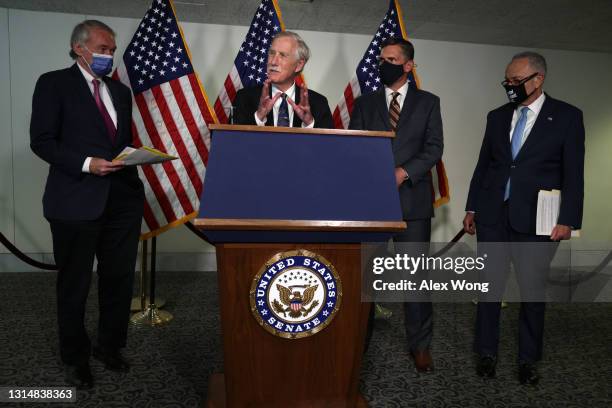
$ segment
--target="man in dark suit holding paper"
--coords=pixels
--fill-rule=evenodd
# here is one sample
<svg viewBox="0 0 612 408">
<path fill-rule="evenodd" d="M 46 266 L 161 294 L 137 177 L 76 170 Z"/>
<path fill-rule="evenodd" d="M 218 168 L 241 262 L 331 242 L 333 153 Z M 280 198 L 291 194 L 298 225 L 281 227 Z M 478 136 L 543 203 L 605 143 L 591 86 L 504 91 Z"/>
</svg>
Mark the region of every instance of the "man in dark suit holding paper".
<svg viewBox="0 0 612 408">
<path fill-rule="evenodd" d="M 488 113 L 486 129 L 479 157 L 471 182 L 463 224 L 466 232 L 477 235 L 479 246 L 489 246 L 494 250 L 492 242 L 513 242 L 512 250 L 503 251 L 495 262 L 497 271 L 491 271 L 501 283 L 509 271 L 509 264 L 512 259 L 521 289 L 522 300 L 519 323 L 519 381 L 524 384 L 536 384 L 540 378 L 534 363 L 541 359 L 545 303 L 537 286 L 545 286 L 546 275 L 557 246 L 554 242 L 571 238 L 571 230 L 581 228 L 583 206 L 584 130 L 582 112 L 575 107 L 544 94 L 543 87 L 547 68 L 545 58 L 535 52 L 524 52 L 514 56 L 506 69 L 505 79 L 502 83 L 511 102 Z M 482 377 L 495 377 L 499 331 L 500 298 L 490 302 L 482 301 L 478 303 L 475 343 L 475 350 L 479 357 L 477 372 Z M 538 191 L 560 189 L 562 196 L 558 220 L 550 236 L 536 236 L 536 222 Z M 527 291 L 538 292 L 538 296 L 525 300 Z"/>
<path fill-rule="evenodd" d="M 407 230 L 394 236 L 394 242 L 410 242 L 415 249 L 418 244 L 422 247 L 414 257 L 428 252 L 431 233 L 431 218 L 434 214 L 433 205 L 432 183 L 430 171 L 441 158 L 443 150 L 443 132 L 439 97 L 419 89 L 409 81 L 408 77 L 414 66 L 414 48 L 410 42 L 401 38 L 389 38 L 381 45 L 380 66 L 380 77 L 385 86 L 378 91 L 360 96 L 355 101 L 349 126 L 350 129 L 363 130 L 394 131 L 396 135 L 393 141 L 393 151 L 395 163 L 395 176 L 400 198 L 403 218 L 408 224 Z M 405 313 L 406 333 L 411 354 L 414 360 L 417 371 L 423 372 L 433 370 L 430 346 L 433 333 L 433 317 L 431 301 L 412 301 L 404 304 Z"/>
<path fill-rule="evenodd" d="M 298 34 L 288 31 L 282 31 L 275 36 L 268 52 L 267 73 L 268 77 L 262 86 L 241 89 L 236 96 L 233 123 L 251 125 L 315 128 L 333 128 L 333 121 L 327 99 L 322 95 L 314 91 L 307 89 L 306 85 L 298 86 L 296 80 L 302 71 L 310 55 L 309 48 Z"/>
<path fill-rule="evenodd" d="M 43 74 L 37 82 L 33 97 L 30 130 L 32 150 L 50 165 L 43 201 L 44 215 L 51 227 L 55 260 L 58 267 L 57 290 L 58 327 L 60 352 L 68 384 L 82 388 L 92 387 L 93 380 L 89 366 L 89 357 L 92 351 L 84 320 L 85 305 L 89 290 L 94 259 L 97 258 L 99 313 L 97 346 L 93 348 L 93 355 L 113 371 L 127 371 L 130 367 L 120 353 L 126 342 L 138 242 L 144 202 L 144 190 L 136 169 L 111 160 L 126 146 L 132 142 L 131 125 L 132 102 L 129 88 L 106 76 L 111 72 L 116 47 L 114 31 L 103 23 L 95 20 L 86 20 L 75 27 L 72 34 L 70 55 L 76 62 L 69 68 Z"/>
</svg>

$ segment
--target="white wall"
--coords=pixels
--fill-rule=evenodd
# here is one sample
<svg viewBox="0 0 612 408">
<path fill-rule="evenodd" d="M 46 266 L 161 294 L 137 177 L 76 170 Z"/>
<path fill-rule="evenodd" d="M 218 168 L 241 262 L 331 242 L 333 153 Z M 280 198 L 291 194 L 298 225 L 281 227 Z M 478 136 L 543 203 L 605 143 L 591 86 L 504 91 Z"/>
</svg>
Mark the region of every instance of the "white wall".
<svg viewBox="0 0 612 408">
<path fill-rule="evenodd" d="M 11 102 L 10 85 L 9 38 L 8 13 L 6 9 L 0 9 L 0 232 L 11 238 L 14 238 L 14 220 L 13 216 L 14 212 L 13 185 L 13 154 L 11 124 Z M 4 247 L 0 246 L 0 254 L 6 251 Z"/>
<path fill-rule="evenodd" d="M 41 199 L 48 166 L 30 152 L 28 131 L 31 98 L 36 78 L 44 72 L 68 66 L 72 62 L 68 56 L 68 43 L 72 26 L 85 18 L 100 18 L 116 30 L 118 47 L 117 55 L 121 55 L 140 21 L 129 19 L 27 11 L 0 8 L 0 231 L 26 253 L 51 253 L 50 231 L 42 213 Z M 481 142 L 487 112 L 506 101 L 501 84 L 505 67 L 511 56 L 522 48 L 413 39 L 422 88 L 441 96 L 445 136 L 445 161 L 451 189 L 451 202 L 437 211 L 434 222 L 433 241 L 449 240 L 460 228 L 468 185 Z M 548 58 L 549 72 L 545 88 L 551 94 L 583 109 L 587 134 L 585 211 L 583 229 L 584 240 L 612 242 L 612 218 L 608 214 L 612 185 L 612 164 L 607 160 L 612 150 L 612 76 L 612 55 L 553 50 L 538 50 Z M 313 55 L 305 70 L 308 86 L 327 96 L 333 109 L 370 40 L 370 36 L 327 32 L 298 31 L 311 47 Z M 248 27 L 185 23 L 183 29 L 195 66 L 211 102 L 215 100 Z M 162 253 L 210 253 L 211 249 L 182 226 L 159 236 L 158 251 Z M 0 270 L 11 270 L 6 262 L 0 255 Z"/>
</svg>

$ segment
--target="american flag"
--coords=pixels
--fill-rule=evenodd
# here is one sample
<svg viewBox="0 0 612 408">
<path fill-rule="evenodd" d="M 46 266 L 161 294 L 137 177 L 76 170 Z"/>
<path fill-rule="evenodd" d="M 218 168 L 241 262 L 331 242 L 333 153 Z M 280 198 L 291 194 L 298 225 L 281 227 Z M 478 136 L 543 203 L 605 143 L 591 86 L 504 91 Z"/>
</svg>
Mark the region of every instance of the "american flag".
<svg viewBox="0 0 612 408">
<path fill-rule="evenodd" d="M 211 110 L 205 93 L 191 63 L 190 55 L 171 0 L 154 0 L 138 27 L 124 54 L 121 62 L 113 76 L 133 90 L 133 108 L 132 119 L 133 141 L 134 146 L 150 146 L 180 158 L 157 165 L 139 166 L 139 174 L 145 185 L 145 204 L 141 238 L 145 239 L 159 234 L 172 227 L 185 223 L 197 215 L 210 144 L 210 135 L 207 124 L 218 122 Z"/>
<path fill-rule="evenodd" d="M 236 57 L 232 68 L 226 79 L 214 106 L 215 113 L 221 123 L 228 123 L 232 105 L 235 99 L 238 90 L 263 84 L 267 76 L 267 62 L 268 50 L 275 34 L 284 30 L 281 14 L 276 0 L 263 0 L 256 11 L 248 31 Z"/>
<path fill-rule="evenodd" d="M 339 129 L 347 129 L 350 121 L 354 100 L 362 94 L 374 92 L 384 87 L 379 76 L 378 61 L 377 59 L 381 51 L 381 43 L 389 37 L 401 37 L 407 39 L 400 7 L 397 0 L 391 0 L 389 8 L 357 67 L 356 76 L 351 79 L 345 89 L 344 94 L 333 113 L 334 126 Z M 438 207 L 449 201 L 449 186 L 443 162 L 439 161 L 432 171 L 434 207 Z M 419 80 L 414 68 L 409 75 L 410 83 L 420 87 Z"/>
</svg>

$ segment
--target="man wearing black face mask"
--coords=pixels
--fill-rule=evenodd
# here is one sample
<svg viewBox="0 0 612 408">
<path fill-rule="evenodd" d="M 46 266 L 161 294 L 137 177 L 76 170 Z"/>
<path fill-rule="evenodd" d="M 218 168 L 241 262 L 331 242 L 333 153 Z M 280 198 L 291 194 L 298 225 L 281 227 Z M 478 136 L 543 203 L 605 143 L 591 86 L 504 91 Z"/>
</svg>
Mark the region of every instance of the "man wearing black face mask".
<svg viewBox="0 0 612 408">
<path fill-rule="evenodd" d="M 431 218 L 434 214 L 430 171 L 441 158 L 443 150 L 443 133 L 439 98 L 431 93 L 418 89 L 415 84 L 409 82 L 409 74 L 414 67 L 414 48 L 410 42 L 401 38 L 389 38 L 382 43 L 380 58 L 380 78 L 385 86 L 376 92 L 364 95 L 355 100 L 349 127 L 352 129 L 394 131 L 396 135 L 393 141 L 396 183 L 399 190 L 403 218 L 407 221 L 408 227 L 406 231 L 398 234 L 393 238 L 395 242 L 411 242 L 410 248 L 416 250 L 415 257 L 428 252 L 431 233 Z M 433 367 L 430 346 L 433 331 L 432 308 L 431 302 L 415 301 L 404 304 L 405 316 L 405 326 L 409 349 L 418 372 L 432 371 Z"/>
<path fill-rule="evenodd" d="M 519 379 L 522 384 L 536 384 L 540 379 L 534 363 L 541 359 L 543 344 L 544 296 L 525 296 L 525 292 L 534 291 L 539 280 L 544 282 L 558 241 L 570 238 L 572 228 L 580 228 L 583 208 L 584 129 L 582 112 L 575 107 L 544 94 L 543 87 L 546 71 L 546 60 L 535 52 L 524 52 L 514 56 L 507 68 L 503 84 L 510 102 L 488 113 L 485 134 L 477 164 L 471 181 L 463 224 L 466 232 L 470 234 L 477 232 L 479 247 L 486 247 L 488 242 L 504 242 L 521 243 L 499 253 L 492 276 L 503 281 L 510 269 L 510 260 L 514 265 L 523 298 L 519 321 Z M 476 323 L 475 350 L 479 357 L 477 374 L 484 377 L 495 377 L 499 331 L 500 298 L 487 302 L 479 302 Z M 536 236 L 536 215 L 539 190 L 561 190 L 562 198 L 557 223 L 550 236 Z"/>
<path fill-rule="evenodd" d="M 144 190 L 136 169 L 112 160 L 132 141 L 131 124 L 132 102 L 129 87 L 106 76 L 112 70 L 112 57 L 116 48 L 114 31 L 98 20 L 86 20 L 75 27 L 72 34 L 70 56 L 76 61 L 71 67 L 42 74 L 34 90 L 30 128 L 31 150 L 50 165 L 43 201 L 44 216 L 50 223 L 55 261 L 58 267 L 56 292 L 60 357 L 65 366 L 65 383 L 80 388 L 89 388 L 94 384 L 89 362 L 90 354 L 104 363 L 107 369 L 125 372 L 130 367 L 120 353 L 126 342 L 138 241 L 144 204 Z M 97 262 L 99 309 L 97 345 L 92 349 L 84 322 L 85 309 L 95 257 Z"/>
</svg>

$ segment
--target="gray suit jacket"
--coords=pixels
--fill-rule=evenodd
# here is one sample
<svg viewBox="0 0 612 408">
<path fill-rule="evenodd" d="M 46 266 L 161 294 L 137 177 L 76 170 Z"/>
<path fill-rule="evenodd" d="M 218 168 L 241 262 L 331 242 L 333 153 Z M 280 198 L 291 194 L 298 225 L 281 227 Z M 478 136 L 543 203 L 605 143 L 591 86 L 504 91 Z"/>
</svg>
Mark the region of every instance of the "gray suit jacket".
<svg viewBox="0 0 612 408">
<path fill-rule="evenodd" d="M 431 175 L 430 171 L 441 158 L 443 151 L 443 133 L 439 98 L 431 93 L 409 86 L 402 108 L 395 137 L 392 143 L 395 165 L 404 168 L 409 175 L 409 179 L 402 184 L 399 189 L 403 218 L 407 220 L 425 219 L 433 217 L 433 195 Z M 361 96 L 355 100 L 349 128 L 359 130 L 367 130 L 390 131 L 389 114 L 383 88 L 379 91 Z"/>
</svg>

